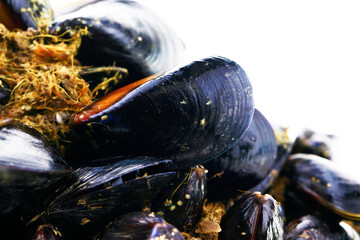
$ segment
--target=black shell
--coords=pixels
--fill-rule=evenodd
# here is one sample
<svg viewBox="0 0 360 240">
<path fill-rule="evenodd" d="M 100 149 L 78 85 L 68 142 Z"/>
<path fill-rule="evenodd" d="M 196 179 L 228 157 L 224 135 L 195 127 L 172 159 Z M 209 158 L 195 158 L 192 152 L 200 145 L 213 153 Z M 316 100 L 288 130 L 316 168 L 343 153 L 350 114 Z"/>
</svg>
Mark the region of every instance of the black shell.
<svg viewBox="0 0 360 240">
<path fill-rule="evenodd" d="M 73 130 L 78 137 L 71 140 L 73 144 L 67 157 L 77 160 L 85 157 L 96 158 L 99 154 L 112 155 L 150 156 L 171 159 L 174 163 L 173 168 L 186 168 L 206 161 L 217 156 L 231 147 L 244 133 L 250 124 L 254 110 L 251 85 L 243 69 L 233 61 L 220 57 L 213 57 L 199 61 L 193 62 L 183 67 L 148 78 L 141 80 L 109 94 L 81 112 L 73 116 Z"/>
<path fill-rule="evenodd" d="M 26 197 L 31 193 L 44 188 L 56 181 L 71 170 L 56 151 L 54 150 L 44 136 L 34 129 L 20 124 L 7 124 L 0 127 L 0 191 L 2 195 L 0 203 L 0 212 L 4 213 L 11 210 L 13 206 L 26 201 Z"/>
<path fill-rule="evenodd" d="M 99 227 L 104 226 L 113 219 L 118 216 L 134 211 L 139 211 L 148 206 L 162 189 L 169 184 L 170 180 L 175 177 L 175 173 L 161 171 L 169 161 L 158 161 L 143 158 L 141 159 L 116 159 L 105 166 L 97 166 L 98 162 L 90 166 L 77 169 L 56 183 L 49 198 L 41 201 L 42 207 L 34 210 L 35 203 L 31 205 L 26 218 L 26 224 L 51 223 L 59 227 L 64 234 L 64 238 L 73 240 L 75 236 L 89 237 L 97 231 Z"/>
<path fill-rule="evenodd" d="M 49 26 L 53 17 L 53 11 L 50 5 L 48 0 L 6 0 L 1 2 L 0 6 L 3 10 L 0 19 L 0 23 L 4 23 L 5 26 L 10 29 L 15 28 L 21 28 L 25 30 L 30 27 L 37 29 L 40 21 L 42 25 L 45 21 Z"/>
<path fill-rule="evenodd" d="M 219 235 L 219 239 L 227 240 L 228 239 L 268 239 L 270 240 L 283 239 L 283 226 L 282 219 L 280 215 L 280 204 L 268 194 L 262 195 L 258 192 L 246 194 L 235 203 L 226 213 L 223 217 L 220 224 L 222 230 Z"/>
<path fill-rule="evenodd" d="M 333 143 L 334 139 L 333 135 L 319 133 L 311 130 L 305 130 L 301 135 L 297 137 L 294 143 L 293 148 L 291 153 L 293 154 L 298 153 L 303 153 L 314 154 L 324 158 L 326 158 L 330 160 L 332 159 L 332 151 L 331 147 Z"/>
<path fill-rule="evenodd" d="M 152 11 L 133 1 L 105 0 L 97 0 L 83 5 L 70 12 L 57 17 L 53 26 L 51 32 L 56 34 L 60 34 L 70 29 L 87 27 L 91 35 L 82 39 L 82 43 L 77 55 L 77 59 L 84 65 L 100 66 L 117 64 L 115 65 L 129 69 L 129 79 L 133 80 L 137 80 L 156 73 L 165 70 L 178 64 L 183 55 L 184 47 L 183 43 L 168 25 L 152 13 Z"/>
<path fill-rule="evenodd" d="M 209 197 L 217 199 L 219 198 L 230 197 L 239 194 L 239 190 L 247 190 L 259 183 L 267 176 L 275 161 L 277 149 L 277 145 L 273 129 L 270 124 L 262 114 L 256 109 L 250 126 L 242 137 L 237 141 L 235 145 L 226 152 L 203 165 L 209 171 L 208 175 L 211 176 L 218 174 L 219 176 L 210 179 L 208 185 Z"/>
<path fill-rule="evenodd" d="M 360 179 L 356 176 L 352 176 L 344 171 L 343 172 L 339 166 L 328 160 L 312 154 L 295 154 L 290 156 L 284 167 L 289 170 L 289 175 L 296 186 L 312 197 L 318 202 L 335 213 L 345 218 L 355 220 L 360 220 Z"/>
<path fill-rule="evenodd" d="M 95 239 L 97 240 L 131 239 L 135 240 L 139 239 L 150 240 L 158 240 L 162 239 L 171 240 L 182 240 L 184 239 L 180 233 L 179 230 L 170 224 L 169 224 L 157 215 L 151 212 L 133 212 L 118 218 L 112 222 L 107 226 L 105 231 L 100 236 Z"/>
<path fill-rule="evenodd" d="M 11 95 L 11 91 L 7 83 L 4 81 L 0 79 L 0 105 L 5 105 L 8 101 L 9 100 Z"/>
<path fill-rule="evenodd" d="M 173 186 L 167 188 L 165 192 L 159 195 L 161 200 L 157 199 L 153 204 L 152 209 L 163 217 L 167 221 L 182 231 L 185 229 L 189 230 L 194 227 L 199 220 L 202 214 L 206 195 L 206 174 L 207 170 L 201 165 L 197 165 L 188 170 L 178 174 L 178 178 L 176 182 Z M 164 200 L 164 195 L 167 198 Z"/>
<path fill-rule="evenodd" d="M 345 223 L 339 224 L 338 222 L 327 219 L 323 219 L 312 215 L 307 215 L 293 221 L 286 227 L 285 232 L 285 240 L 354 240 L 359 239 L 359 236 L 354 229 L 353 229 L 347 224 L 346 229 L 343 227 Z"/>
</svg>

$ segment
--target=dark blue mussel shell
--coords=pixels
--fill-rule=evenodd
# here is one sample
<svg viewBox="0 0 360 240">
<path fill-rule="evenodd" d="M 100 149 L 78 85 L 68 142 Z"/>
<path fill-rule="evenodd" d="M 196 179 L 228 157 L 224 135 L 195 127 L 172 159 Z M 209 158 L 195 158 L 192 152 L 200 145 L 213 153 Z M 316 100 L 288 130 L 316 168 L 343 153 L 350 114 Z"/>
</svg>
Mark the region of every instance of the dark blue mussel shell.
<svg viewBox="0 0 360 240">
<path fill-rule="evenodd" d="M 48 197 L 40 199 L 35 199 L 26 211 L 24 218 L 28 226 L 37 226 L 44 223 L 51 223 L 57 226 L 62 232 L 65 239 L 73 239 L 77 237 L 81 239 L 89 239 L 114 218 L 133 211 L 141 211 L 144 207 L 148 207 L 160 191 L 166 187 L 175 176 L 175 173 L 163 171 L 164 167 L 169 161 L 149 159 L 150 158 L 132 159 L 122 159 L 116 158 L 108 160 L 106 165 L 103 165 L 103 161 L 96 161 L 90 164 L 86 167 L 82 167 L 77 169 L 57 182 L 46 192 Z"/>
<path fill-rule="evenodd" d="M 204 167 L 209 170 L 208 175 L 210 178 L 208 182 L 208 197 L 216 199 L 229 197 L 233 197 L 241 193 L 240 191 L 248 190 L 261 182 L 268 174 L 275 162 L 277 149 L 277 145 L 273 129 L 270 124 L 262 114 L 256 109 L 250 126 L 242 137 L 236 142 L 234 146 L 227 151 L 216 158 L 204 164 Z"/>
<path fill-rule="evenodd" d="M 235 203 L 226 213 L 223 217 L 220 224 L 222 230 L 219 235 L 219 239 L 227 240 L 230 239 L 269 239 L 278 240 L 283 239 L 283 226 L 282 219 L 280 215 L 280 204 L 268 194 L 262 195 L 258 192 L 246 194 Z"/>
<path fill-rule="evenodd" d="M 315 216 L 311 215 L 307 215 L 302 217 L 291 222 L 285 229 L 285 240 L 356 240 L 360 239 L 358 233 L 348 225 L 345 223 L 340 223 L 336 221 L 330 221 L 334 219 L 325 219 Z"/>
<path fill-rule="evenodd" d="M 45 24 L 50 25 L 53 17 L 53 11 L 50 5 L 48 0 L 5 0 L 1 1 L 0 8 L 0 23 L 3 23 L 8 29 L 18 28 L 26 30 L 29 26 L 37 30 L 39 25 Z"/>
<path fill-rule="evenodd" d="M 83 65 L 100 66 L 117 64 L 115 65 L 128 69 L 129 73 L 128 80 L 134 81 L 167 69 L 176 65 L 182 58 L 184 50 L 184 45 L 179 38 L 167 24 L 152 13 L 152 11 L 133 1 L 107 0 L 96 0 L 78 7 L 74 10 L 56 17 L 50 32 L 56 34 L 61 34 L 68 30 L 87 27 L 91 35 L 83 37 L 80 49 L 78 51 L 77 58 Z"/>
<path fill-rule="evenodd" d="M 96 158 L 101 155 L 114 156 L 119 155 L 142 156 L 150 156 L 169 159 L 173 161 L 172 168 L 186 168 L 210 160 L 228 149 L 244 134 L 252 119 L 254 108 L 251 85 L 243 69 L 233 61 L 220 57 L 213 57 L 193 62 L 177 69 L 140 80 L 132 84 L 114 91 L 87 108 L 73 116 L 73 134 L 67 157 L 75 162 L 79 160 Z"/>
<path fill-rule="evenodd" d="M 206 174 L 207 170 L 201 165 L 197 165 L 188 170 L 180 172 L 174 185 L 167 187 L 163 193 L 159 194 L 161 197 L 153 202 L 152 210 L 164 218 L 168 222 L 177 227 L 180 231 L 192 229 L 200 219 L 202 214 L 206 195 Z"/>
<path fill-rule="evenodd" d="M 7 124 L 0 127 L 0 190 L 1 194 L 0 209 L 0 215 L 10 212 L 13 208 L 26 202 L 30 194 L 46 187 L 58 180 L 72 170 L 70 168 L 50 144 L 44 136 L 34 129 L 21 124 Z"/>
<path fill-rule="evenodd" d="M 134 212 L 120 217 L 110 223 L 106 228 L 106 229 L 96 240 L 133 239 L 156 240 L 160 239 L 173 240 L 183 240 L 184 238 L 176 228 L 162 219 L 161 217 L 152 212 Z"/>
<path fill-rule="evenodd" d="M 310 197 L 325 208 L 323 210 L 327 209 L 329 213 L 333 213 L 342 218 L 359 221 L 360 219 L 360 178 L 347 173 L 334 163 L 324 158 L 310 154 L 294 154 L 289 157 L 284 167 L 286 171 L 286 174 L 296 189 L 299 189 L 302 195 Z"/>
</svg>

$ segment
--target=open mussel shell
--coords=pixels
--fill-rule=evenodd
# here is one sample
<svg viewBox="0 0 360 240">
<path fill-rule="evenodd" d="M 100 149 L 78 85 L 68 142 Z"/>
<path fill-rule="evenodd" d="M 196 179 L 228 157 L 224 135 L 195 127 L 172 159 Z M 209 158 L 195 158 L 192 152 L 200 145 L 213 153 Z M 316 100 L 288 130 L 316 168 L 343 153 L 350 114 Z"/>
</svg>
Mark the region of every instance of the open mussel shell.
<svg viewBox="0 0 360 240">
<path fill-rule="evenodd" d="M 170 159 L 174 162 L 172 168 L 186 168 L 210 160 L 230 148 L 244 133 L 250 124 L 253 115 L 254 107 L 251 85 L 243 69 L 233 61 L 220 57 L 212 57 L 197 61 L 176 69 L 140 80 L 132 84 L 119 89 L 109 94 L 72 117 L 74 135 L 67 156 L 75 161 L 88 158 L 95 158 L 100 155 L 117 156 L 115 155 L 148 156 Z"/>
<path fill-rule="evenodd" d="M 351 220 L 360 220 L 360 179 L 356 176 L 354 176 L 341 170 L 341 167 L 332 162 L 318 156 L 310 154 L 295 154 L 290 156 L 284 167 L 288 170 L 288 174 L 292 182 L 300 189 L 328 209 L 342 217 Z"/>
<path fill-rule="evenodd" d="M 359 239 L 359 236 L 354 229 L 353 229 L 348 225 L 344 223 L 339 224 L 338 222 L 325 219 L 315 216 L 311 215 L 307 215 L 302 217 L 291 222 L 285 229 L 285 240 L 347 240 L 355 240 Z"/>
<path fill-rule="evenodd" d="M 167 188 L 160 196 L 160 198 L 154 201 L 152 208 L 155 212 L 159 214 L 167 221 L 182 231 L 185 229 L 189 230 L 194 227 L 199 220 L 202 214 L 206 195 L 206 174 L 207 170 L 201 165 L 196 165 L 189 170 L 178 173 L 178 177 L 174 185 Z M 164 200 L 164 195 L 167 198 Z"/>
<path fill-rule="evenodd" d="M 0 191 L 2 195 L 0 203 L 0 212 L 4 213 L 10 211 L 12 207 L 20 203 L 24 202 L 29 194 L 46 187 L 58 180 L 63 176 L 72 171 L 43 135 L 34 129 L 21 124 L 7 124 L 0 127 Z"/>
<path fill-rule="evenodd" d="M 120 217 L 110 223 L 106 228 L 106 229 L 100 236 L 96 237 L 96 240 L 104 240 L 127 239 L 138 239 L 155 240 L 159 239 L 176 240 L 181 240 L 185 239 L 175 227 L 168 223 L 159 216 L 152 212 L 134 212 Z"/>
<path fill-rule="evenodd" d="M 98 0 L 78 6 L 73 10 L 56 18 L 50 32 L 57 34 L 61 34 L 69 30 L 87 27 L 90 35 L 83 38 L 81 46 L 78 52 L 77 59 L 84 65 L 100 66 L 111 65 L 115 62 L 117 66 L 123 67 L 129 70 L 129 80 L 137 80 L 172 67 L 179 63 L 182 58 L 184 50 L 184 46 L 182 42 L 179 38 L 169 26 L 155 15 L 148 9 L 134 1 Z"/>
<path fill-rule="evenodd" d="M 222 230 L 219 235 L 219 239 L 260 239 L 283 239 L 283 225 L 280 213 L 280 204 L 268 194 L 262 195 L 258 191 L 253 193 L 247 193 L 241 198 L 226 212 L 221 221 L 221 228 Z"/>
<path fill-rule="evenodd" d="M 38 29 L 38 26 L 44 25 L 50 25 L 53 17 L 53 11 L 50 5 L 48 0 L 2 0 L 0 4 L 0 23 L 4 24 L 7 28 L 11 29 L 18 28 L 26 30 L 29 26 L 35 29 Z"/>
<path fill-rule="evenodd" d="M 273 129 L 270 124 L 262 114 L 256 109 L 250 126 L 242 137 L 230 149 L 214 159 L 204 164 L 204 167 L 209 170 L 208 177 L 215 176 L 209 180 L 208 187 L 209 197 L 218 199 L 220 197 L 233 197 L 239 193 L 239 190 L 248 190 L 261 182 L 268 174 L 275 162 L 277 149 L 277 144 Z"/>
<path fill-rule="evenodd" d="M 90 239 L 91 235 L 96 233 L 99 227 L 103 226 L 116 217 L 129 212 L 142 210 L 144 207 L 148 207 L 159 192 L 167 186 L 176 174 L 172 172 L 163 172 L 163 167 L 170 161 L 158 161 L 146 158 L 140 159 L 116 159 L 108 164 L 103 166 L 96 166 L 103 161 L 96 162 L 87 167 L 78 168 L 55 184 L 52 191 L 53 193 L 49 198 L 41 201 L 43 204 L 42 208 L 34 209 L 35 204 L 31 205 L 25 220 L 29 226 L 41 223 L 51 223 L 60 228 L 63 233 L 65 239 L 72 239 L 76 236 L 82 239 Z"/>
</svg>

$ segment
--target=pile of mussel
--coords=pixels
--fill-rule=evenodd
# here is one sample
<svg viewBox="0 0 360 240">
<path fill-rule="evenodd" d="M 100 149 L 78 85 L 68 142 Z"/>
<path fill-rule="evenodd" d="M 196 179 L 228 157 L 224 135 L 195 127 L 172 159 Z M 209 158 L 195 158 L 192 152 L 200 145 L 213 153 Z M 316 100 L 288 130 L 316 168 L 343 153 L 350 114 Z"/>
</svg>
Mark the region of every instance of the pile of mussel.
<svg viewBox="0 0 360 240">
<path fill-rule="evenodd" d="M 254 105 L 252 87 L 244 70 L 235 62 L 223 57 L 215 56 L 179 65 L 184 53 L 184 44 L 171 29 L 148 9 L 133 1 L 97 0 L 81 5 L 53 19 L 51 6 L 44 0 L 2 0 L 0 21 L 9 28 L 39 28 L 38 21 L 45 19 L 51 23 L 46 31 L 50 34 L 66 36 L 78 28 L 87 28 L 90 34 L 83 37 L 76 58 L 84 65 L 95 67 L 114 65 L 127 69 L 128 73 L 124 80 L 112 85 L 90 105 L 71 116 L 71 129 L 64 137 L 65 151 L 60 154 L 50 140 L 35 129 L 15 121 L 3 122 L 0 127 L 0 232 L 3 239 L 244 239 L 360 239 L 354 228 L 360 220 L 360 180 L 343 172 L 332 163 L 326 142 L 311 141 L 312 133 L 300 137 L 294 142 L 290 141 L 284 128 L 273 127 Z M 0 109 L 11 97 L 11 89 L 3 79 L 0 65 Z M 101 74 L 83 74 L 84 78 L 93 88 Z"/>
</svg>

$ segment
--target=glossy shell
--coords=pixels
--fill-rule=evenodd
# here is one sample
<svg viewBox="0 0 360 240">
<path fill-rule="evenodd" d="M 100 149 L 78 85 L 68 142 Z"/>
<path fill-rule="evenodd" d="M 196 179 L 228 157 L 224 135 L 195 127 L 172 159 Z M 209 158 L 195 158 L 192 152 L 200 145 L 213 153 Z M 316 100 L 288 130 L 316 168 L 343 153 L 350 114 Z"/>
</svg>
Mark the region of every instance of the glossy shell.
<svg viewBox="0 0 360 240">
<path fill-rule="evenodd" d="M 209 176 L 218 175 L 218 176 L 211 179 L 208 184 L 209 192 L 214 198 L 225 197 L 224 194 L 227 196 L 234 196 L 239 194 L 239 190 L 247 190 L 259 183 L 267 176 L 275 161 L 277 149 L 277 145 L 273 129 L 265 117 L 256 109 L 250 126 L 245 133 L 235 144 L 235 145 L 226 152 L 205 164 L 204 167 L 209 170 Z"/>
<path fill-rule="evenodd" d="M 222 219 L 221 224 L 222 231 L 220 232 L 219 239 L 227 240 L 228 239 L 271 239 L 275 240 L 278 239 L 283 239 L 283 228 L 282 219 L 280 215 L 280 208 L 279 203 L 268 194 L 262 195 L 258 192 L 246 194 L 235 203 L 226 213 Z"/>
<path fill-rule="evenodd" d="M 60 34 L 68 30 L 72 30 L 77 27 L 86 27 L 90 33 L 89 37 L 84 37 L 80 48 L 78 52 L 77 59 L 84 65 L 100 66 L 117 64 L 116 65 L 128 69 L 130 80 L 137 80 L 142 78 L 167 69 L 179 63 L 184 51 L 184 46 L 182 42 L 174 32 L 167 24 L 152 13 L 152 11 L 133 1 L 100 0 L 87 3 L 66 14 L 56 17 L 51 32 Z"/>
<path fill-rule="evenodd" d="M 359 236 L 354 229 L 353 229 L 347 224 L 344 229 L 344 222 L 341 226 L 338 222 L 334 222 L 311 215 L 307 215 L 299 219 L 293 221 L 286 227 L 285 232 L 285 240 L 355 240 L 359 239 Z"/>
<path fill-rule="evenodd" d="M 341 171 L 341 168 L 328 160 L 311 154 L 297 154 L 290 156 L 285 166 L 285 168 L 289 169 L 289 175 L 291 176 L 291 180 L 296 184 L 296 186 L 315 199 L 319 203 L 341 216 L 345 218 L 356 220 L 360 220 L 360 179 L 356 176 L 352 176 L 351 174 Z"/>
<path fill-rule="evenodd" d="M 57 229 L 57 228 L 50 224 L 45 224 L 39 226 L 36 232 L 32 238 L 32 240 L 63 240 L 61 232 Z"/>
<path fill-rule="evenodd" d="M 178 174 L 178 178 L 173 186 L 169 186 L 160 196 L 160 200 L 156 200 L 153 204 L 153 210 L 160 215 L 167 221 L 182 231 L 185 229 L 190 229 L 194 227 L 199 220 L 202 214 L 206 195 L 206 174 L 207 170 L 201 165 L 193 166 L 189 171 L 183 171 Z M 167 198 L 164 200 L 164 195 Z"/>
<path fill-rule="evenodd" d="M 58 153 L 54 150 L 46 139 L 38 131 L 20 124 L 7 124 L 0 127 L 0 191 L 2 195 L 0 203 L 1 212 L 6 212 L 11 210 L 14 205 L 16 206 L 19 202 L 23 202 L 28 195 L 47 186 L 56 181 L 71 170 Z"/>
<path fill-rule="evenodd" d="M 206 161 L 213 158 L 230 148 L 244 133 L 250 124 L 254 111 L 251 85 L 243 69 L 233 61 L 219 57 L 214 57 L 191 63 L 183 67 L 141 80 L 111 93 L 81 112 L 73 116 L 73 130 L 77 136 L 72 139 L 73 147 L 68 157 L 79 159 L 88 157 L 95 158 L 99 155 L 144 155 L 170 159 L 174 162 L 174 168 L 189 167 Z"/>
<path fill-rule="evenodd" d="M 164 187 L 168 185 L 170 181 L 175 175 L 175 173 L 169 172 L 160 172 L 169 161 L 158 161 L 143 158 L 141 159 L 113 159 L 104 166 L 102 161 L 94 162 L 92 165 L 74 170 L 71 174 L 63 178 L 52 187 L 48 198 L 44 200 L 35 200 L 42 203 L 38 209 L 34 209 L 37 203 L 31 204 L 28 212 L 26 221 L 28 225 L 33 225 L 39 222 L 49 222 L 59 227 L 64 234 L 64 239 L 74 239 L 75 236 L 90 239 L 90 236 L 98 231 L 99 227 L 104 226 L 110 221 L 116 217 L 134 211 L 139 211 L 150 204 L 150 203 Z M 101 166 L 96 166 L 100 163 Z"/>
<path fill-rule="evenodd" d="M 152 212 L 134 212 L 126 215 L 122 216 L 110 223 L 100 237 L 96 238 L 96 240 L 103 240 L 126 239 L 135 239 L 154 240 L 158 240 L 162 239 L 167 240 L 184 240 L 178 229 L 173 226 L 165 221 L 159 216 Z"/>
</svg>

